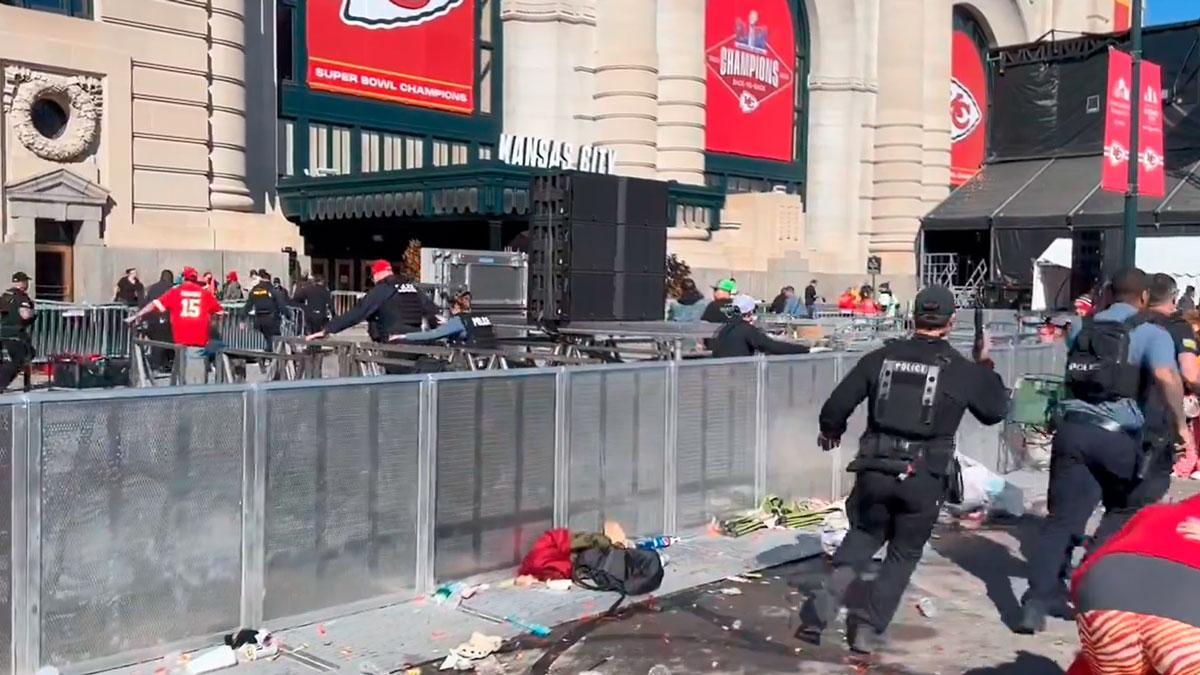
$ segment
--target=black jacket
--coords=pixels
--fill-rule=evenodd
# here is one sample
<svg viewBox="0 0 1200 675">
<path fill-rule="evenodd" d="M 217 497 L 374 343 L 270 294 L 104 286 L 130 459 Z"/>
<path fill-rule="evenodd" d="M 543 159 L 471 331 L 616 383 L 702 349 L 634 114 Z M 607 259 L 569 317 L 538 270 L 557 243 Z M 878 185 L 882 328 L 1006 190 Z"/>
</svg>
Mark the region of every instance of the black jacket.
<svg viewBox="0 0 1200 675">
<path fill-rule="evenodd" d="M 810 349 L 806 346 L 772 339 L 755 326 L 741 319 L 731 321 L 717 331 L 712 342 L 713 358 L 721 358 L 750 356 L 760 353 L 771 355 L 796 354 L 806 354 Z"/>
<path fill-rule="evenodd" d="M 804 294 L 805 304 L 807 305 L 811 305 L 815 304 L 818 296 L 815 286 L 810 285 L 805 288 Z"/>
<path fill-rule="evenodd" d="M 953 439 L 967 409 L 984 425 L 993 425 L 1003 421 L 1007 413 L 1009 395 L 1001 378 L 989 367 L 970 361 L 943 339 L 914 337 L 893 342 L 865 355 L 834 390 L 819 413 L 819 429 L 828 438 L 840 438 L 845 433 L 849 417 L 863 400 L 874 400 L 878 389 L 880 371 L 886 359 L 910 359 L 923 357 L 935 352 L 946 357 L 949 362 L 939 380 L 937 405 L 946 408 L 937 409 L 933 431 L 935 440 Z M 867 433 L 888 433 L 877 425 L 873 408 L 868 406 Z"/>
<path fill-rule="evenodd" d="M 774 298 L 769 308 L 769 313 L 774 314 L 781 314 L 785 312 L 787 306 L 788 298 L 787 296 L 781 293 Z"/>
<path fill-rule="evenodd" d="M 147 288 L 140 305 L 142 307 L 161 297 L 174 286 L 173 280 L 159 280 Z"/>
<path fill-rule="evenodd" d="M 318 330 L 327 324 L 333 315 L 332 296 L 330 290 L 322 284 L 308 282 L 299 286 L 293 298 L 294 303 L 302 308 L 307 326 Z"/>
<path fill-rule="evenodd" d="M 370 331 L 373 339 L 386 341 L 390 335 L 418 332 L 423 318 L 431 325 L 437 325 L 436 308 L 418 288 L 392 274 L 378 283 L 348 312 L 333 319 L 326 328 L 327 333 L 335 334 L 365 321 L 371 322 Z"/>
</svg>

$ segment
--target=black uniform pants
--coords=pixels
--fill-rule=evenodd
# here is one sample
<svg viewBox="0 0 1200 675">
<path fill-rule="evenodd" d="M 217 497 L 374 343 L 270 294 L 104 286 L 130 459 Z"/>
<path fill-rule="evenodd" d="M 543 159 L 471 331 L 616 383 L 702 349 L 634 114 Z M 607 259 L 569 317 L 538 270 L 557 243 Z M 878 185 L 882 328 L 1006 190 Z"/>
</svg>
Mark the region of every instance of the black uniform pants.
<svg viewBox="0 0 1200 675">
<path fill-rule="evenodd" d="M 854 612 L 881 634 L 891 622 L 935 524 L 945 495 L 945 480 L 926 472 L 920 472 L 903 480 L 894 475 L 871 471 L 858 473 L 846 506 L 851 528 L 833 558 L 833 574 L 826 586 L 809 600 L 801 611 L 801 621 L 807 629 L 823 630 L 836 615 L 850 586 L 868 567 L 875 553 L 886 543 L 887 553 L 878 575 L 870 586 L 865 608 L 855 608 Z"/>
<path fill-rule="evenodd" d="M 1092 549 L 1096 548 L 1121 529 L 1138 510 L 1161 499 L 1169 489 L 1170 474 L 1156 466 L 1143 479 L 1136 478 L 1142 455 L 1141 443 L 1138 438 L 1122 432 L 1110 431 L 1083 422 L 1061 422 L 1053 439 L 1049 482 L 1048 511 L 1028 564 L 1029 586 L 1026 602 L 1038 603 L 1045 610 L 1057 603 L 1074 548 L 1083 540 L 1088 520 L 1098 504 L 1103 504 L 1105 512 L 1093 538 Z"/>
<path fill-rule="evenodd" d="M 0 391 L 7 389 L 16 378 L 30 363 L 34 356 L 34 348 L 27 338 L 2 339 L 3 346 L 8 356 L 0 365 Z"/>
</svg>

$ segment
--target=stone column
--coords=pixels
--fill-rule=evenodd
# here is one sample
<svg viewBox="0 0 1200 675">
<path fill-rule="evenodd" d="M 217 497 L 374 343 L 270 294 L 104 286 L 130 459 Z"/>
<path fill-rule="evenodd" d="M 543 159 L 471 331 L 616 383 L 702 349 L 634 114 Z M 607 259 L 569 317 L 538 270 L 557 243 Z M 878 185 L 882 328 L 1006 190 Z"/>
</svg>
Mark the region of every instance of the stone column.
<svg viewBox="0 0 1200 675">
<path fill-rule="evenodd" d="M 868 252 L 881 256 L 888 275 L 910 273 L 916 268 L 913 253 L 920 218 L 923 214 L 923 170 L 925 103 L 923 68 L 923 50 L 912 48 L 925 40 L 925 14 L 922 0 L 889 0 L 880 4 L 881 19 L 880 44 L 878 55 L 879 98 L 875 141 L 874 202 Z"/>
<path fill-rule="evenodd" d="M 951 143 L 950 132 L 949 94 L 951 75 L 953 19 L 951 0 L 925 0 L 925 36 L 924 43 L 925 73 L 924 91 L 925 111 L 923 145 L 923 192 L 924 210 L 928 212 L 938 205 L 949 193 Z"/>
<path fill-rule="evenodd" d="M 657 0 L 603 0 L 597 4 L 597 43 L 594 103 L 596 118 L 596 144 L 615 150 L 617 171 L 624 175 L 646 178 L 657 178 L 657 142 L 658 130 Z"/>
<path fill-rule="evenodd" d="M 254 203 L 246 184 L 247 161 L 246 157 L 245 22 L 245 0 L 210 0 L 209 37 L 210 173 L 210 204 L 214 210 L 250 211 Z"/>
<path fill-rule="evenodd" d="M 701 185 L 704 181 L 705 156 L 706 70 L 704 54 L 705 34 L 705 3 L 694 0 L 659 0 L 658 58 L 659 62 L 657 159 L 658 175 L 661 180 L 675 180 L 681 183 Z"/>
</svg>

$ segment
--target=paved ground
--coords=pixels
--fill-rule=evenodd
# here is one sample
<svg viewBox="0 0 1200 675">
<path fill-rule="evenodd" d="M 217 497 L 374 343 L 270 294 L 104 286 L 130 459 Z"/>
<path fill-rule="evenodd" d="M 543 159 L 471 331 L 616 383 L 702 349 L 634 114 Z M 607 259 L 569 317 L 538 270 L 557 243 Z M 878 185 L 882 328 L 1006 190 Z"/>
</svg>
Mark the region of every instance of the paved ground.
<svg viewBox="0 0 1200 675">
<path fill-rule="evenodd" d="M 1073 624 L 1052 619 L 1048 633 L 1034 638 L 1014 635 L 1008 628 L 1024 587 L 1021 542 L 1037 522 L 1033 519 L 971 531 L 942 525 L 891 630 L 891 643 L 883 653 L 869 660 L 852 656 L 840 642 L 814 647 L 795 639 L 796 611 L 806 590 L 818 584 L 826 571 L 825 560 L 815 559 L 766 570 L 762 579 L 750 583 L 722 582 L 664 598 L 649 606 L 631 609 L 614 618 L 559 627 L 547 642 L 523 637 L 509 644 L 500 660 L 508 673 L 575 674 L 590 670 L 608 674 L 642 674 L 661 663 L 672 673 L 845 673 L 1046 675 L 1061 673 L 1073 656 L 1075 640 Z M 932 597 L 938 613 L 930 619 L 915 610 L 920 597 Z M 739 588 L 741 595 L 722 595 L 720 589 Z"/>
</svg>

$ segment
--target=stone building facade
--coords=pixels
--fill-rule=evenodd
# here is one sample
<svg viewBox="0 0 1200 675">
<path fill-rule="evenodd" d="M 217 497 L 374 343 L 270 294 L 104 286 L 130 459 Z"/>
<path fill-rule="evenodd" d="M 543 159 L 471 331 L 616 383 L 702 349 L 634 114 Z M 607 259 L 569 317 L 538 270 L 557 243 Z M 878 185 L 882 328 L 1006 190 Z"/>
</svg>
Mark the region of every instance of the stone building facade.
<svg viewBox="0 0 1200 675">
<path fill-rule="evenodd" d="M 788 282 L 801 287 L 810 277 L 827 280 L 827 287 L 862 282 L 868 255 L 881 257 L 885 276 L 907 288 L 915 283 L 917 257 L 914 249 L 920 218 L 949 194 L 951 127 L 948 107 L 953 13 L 966 12 L 979 23 L 991 46 L 1032 42 L 1053 31 L 1068 33 L 1113 31 L 1114 2 L 1108 0 L 804 0 L 795 3 L 799 40 L 807 45 L 807 92 L 801 123 L 807 136 L 802 190 L 794 190 L 770 175 L 757 189 L 729 189 L 719 225 L 681 215 L 670 233 L 670 246 L 706 280 L 732 274 L 754 293 L 764 297 Z M 504 4 L 506 40 L 505 130 L 514 134 L 544 135 L 616 147 L 618 171 L 631 175 L 703 185 L 715 159 L 705 146 L 705 3 L 692 0 L 511 0 Z M 546 68 L 546 53 L 556 54 L 549 77 L 521 77 L 531 69 Z"/>
<path fill-rule="evenodd" d="M 441 15 L 474 7 L 477 79 L 472 114 L 386 100 L 311 82 L 304 18 L 316 3 L 373 6 L 365 0 L 0 0 L 0 226 L 0 274 L 29 271 L 41 296 L 103 302 L 125 267 L 138 267 L 145 278 L 187 264 L 216 273 L 264 266 L 283 276 L 289 250 L 312 259 L 334 281 L 359 275 L 366 256 L 389 255 L 415 231 L 444 235 L 441 224 L 465 213 L 504 243 L 522 215 L 520 188 L 528 179 L 496 154 L 503 137 L 533 137 L 611 151 L 617 173 L 676 182 L 670 246 L 705 280 L 731 274 L 758 296 L 814 276 L 835 284 L 861 282 L 867 256 L 881 256 L 885 276 L 905 287 L 915 283 L 918 219 L 950 192 L 951 127 L 948 106 L 954 12 L 968 12 L 992 46 L 1032 41 L 1051 31 L 1113 31 L 1114 0 L 760 0 L 788 4 L 796 53 L 779 54 L 796 122 L 780 156 L 769 161 L 711 149 L 707 16 L 714 0 L 429 0 Z M 738 18 L 738 39 L 763 52 L 753 14 Z M 338 244 L 347 236 L 360 240 L 358 253 Z"/>
<path fill-rule="evenodd" d="M 177 272 L 186 264 L 215 273 L 265 266 L 281 276 L 288 269 L 283 247 L 301 248 L 298 230 L 275 209 L 275 149 L 274 30 L 271 0 L 62 0 L 60 5 L 24 0 L 0 0 L 0 74 L 3 97 L 0 109 L 0 275 L 22 270 L 34 276 L 34 286 L 41 298 L 97 302 L 110 300 L 114 283 L 127 267 L 137 267 L 148 285 L 164 267 Z"/>
</svg>

